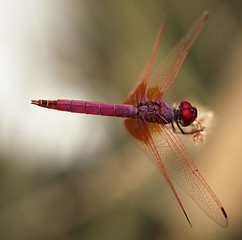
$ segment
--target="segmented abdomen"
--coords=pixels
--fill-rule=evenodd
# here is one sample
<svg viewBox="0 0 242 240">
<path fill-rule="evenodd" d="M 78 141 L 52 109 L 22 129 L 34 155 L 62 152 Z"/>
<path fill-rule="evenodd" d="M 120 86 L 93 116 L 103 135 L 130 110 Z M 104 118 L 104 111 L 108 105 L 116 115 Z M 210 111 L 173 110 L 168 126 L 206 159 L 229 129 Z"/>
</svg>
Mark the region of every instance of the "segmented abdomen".
<svg viewBox="0 0 242 240">
<path fill-rule="evenodd" d="M 132 117 L 136 117 L 137 113 L 137 109 L 135 106 L 124 104 L 109 104 L 94 102 L 83 101 L 69 100 L 33 100 L 32 103 L 36 105 L 52 109 L 56 109 L 56 110 L 73 112 L 77 113 L 81 113 L 99 115 L 113 116 L 120 117 L 124 117 L 128 118 Z"/>
</svg>

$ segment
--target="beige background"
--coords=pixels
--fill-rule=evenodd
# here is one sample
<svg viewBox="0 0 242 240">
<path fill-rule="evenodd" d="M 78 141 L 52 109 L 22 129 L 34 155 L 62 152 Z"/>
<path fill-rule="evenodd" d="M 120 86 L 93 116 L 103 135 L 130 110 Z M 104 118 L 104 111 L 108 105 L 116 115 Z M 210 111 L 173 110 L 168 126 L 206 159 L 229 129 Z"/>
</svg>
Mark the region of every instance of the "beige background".
<svg viewBox="0 0 242 240">
<path fill-rule="evenodd" d="M 32 1 L 0 0 L 0 108 L 1 112 L 0 125 L 0 239 L 123 239 L 127 240 L 150 239 L 240 239 L 242 235 L 241 229 L 242 211 L 241 176 L 242 158 L 242 127 L 241 123 L 242 67 L 241 1 L 193 1 L 189 0 L 181 1 L 170 0 L 164 1 L 105 1 Z M 209 130 L 205 144 L 196 146 L 189 140 L 185 139 L 185 143 L 202 174 L 223 204 L 229 218 L 229 227 L 223 230 L 209 218 L 183 193 L 177 189 L 194 228 L 190 228 L 164 178 L 144 153 L 135 144 L 125 130 L 121 119 L 82 115 L 53 111 L 30 105 L 30 99 L 53 99 L 62 98 L 121 103 L 134 85 L 147 62 L 162 18 L 166 15 L 167 21 L 154 66 L 157 66 L 167 53 L 180 39 L 200 14 L 205 9 L 210 11 L 211 15 L 207 24 L 192 48 L 174 84 L 166 98 L 167 102 L 174 103 L 186 99 L 197 105 L 201 105 L 214 112 L 213 126 Z"/>
</svg>

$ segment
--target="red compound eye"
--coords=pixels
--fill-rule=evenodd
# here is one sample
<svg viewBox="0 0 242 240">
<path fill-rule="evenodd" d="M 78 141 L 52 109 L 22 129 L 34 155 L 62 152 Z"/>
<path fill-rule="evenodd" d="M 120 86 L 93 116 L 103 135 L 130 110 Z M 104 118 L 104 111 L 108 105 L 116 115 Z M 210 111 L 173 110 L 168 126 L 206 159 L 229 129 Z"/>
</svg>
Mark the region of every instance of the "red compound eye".
<svg viewBox="0 0 242 240">
<path fill-rule="evenodd" d="M 197 117 L 197 109 L 193 107 L 189 107 L 191 108 L 182 108 L 180 112 L 181 125 L 185 127 L 185 126 L 189 126 Z"/>
<path fill-rule="evenodd" d="M 182 101 L 180 104 L 181 109 L 186 108 L 192 108 L 191 104 L 190 103 L 186 101 Z"/>
</svg>

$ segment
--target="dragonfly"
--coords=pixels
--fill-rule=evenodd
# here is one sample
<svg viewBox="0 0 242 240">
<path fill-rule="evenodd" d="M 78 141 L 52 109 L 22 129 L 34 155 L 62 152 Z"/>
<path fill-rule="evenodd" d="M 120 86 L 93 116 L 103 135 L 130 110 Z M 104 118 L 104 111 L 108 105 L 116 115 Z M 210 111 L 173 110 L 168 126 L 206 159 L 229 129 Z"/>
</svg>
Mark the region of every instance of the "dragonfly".
<svg viewBox="0 0 242 240">
<path fill-rule="evenodd" d="M 32 104 L 47 108 L 70 112 L 119 117 L 126 118 L 124 124 L 128 132 L 136 142 L 144 146 L 147 151 L 152 155 L 171 188 L 189 224 L 192 227 L 191 223 L 171 179 L 174 179 L 178 186 L 188 194 L 200 208 L 205 213 L 218 224 L 224 228 L 228 226 L 228 218 L 224 208 L 212 190 L 202 176 L 187 150 L 179 137 L 179 133 L 184 134 L 193 134 L 204 130 L 202 126 L 198 129 L 188 132 L 184 129 L 197 121 L 198 110 L 187 101 L 181 101 L 178 109 L 163 100 L 166 94 L 172 85 L 191 47 L 203 28 L 207 21 L 209 13 L 204 11 L 186 34 L 164 60 L 151 77 L 150 76 L 151 69 L 156 51 L 165 25 L 165 20 L 162 21 L 153 49 L 151 56 L 145 69 L 141 77 L 133 90 L 127 97 L 122 104 L 108 104 L 104 103 L 74 100 L 32 100 Z"/>
</svg>

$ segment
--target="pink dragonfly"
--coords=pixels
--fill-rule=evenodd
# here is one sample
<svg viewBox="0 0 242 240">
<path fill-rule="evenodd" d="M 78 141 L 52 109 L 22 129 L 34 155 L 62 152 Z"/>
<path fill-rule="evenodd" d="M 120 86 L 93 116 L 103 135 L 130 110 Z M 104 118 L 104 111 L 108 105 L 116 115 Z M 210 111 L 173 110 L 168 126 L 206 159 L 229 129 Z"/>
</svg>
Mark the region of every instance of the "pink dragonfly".
<svg viewBox="0 0 242 240">
<path fill-rule="evenodd" d="M 185 100 L 181 102 L 178 109 L 163 101 L 163 98 L 173 83 L 191 47 L 206 23 L 208 18 L 208 13 L 205 11 L 197 21 L 160 66 L 151 79 L 149 77 L 153 61 L 164 27 L 164 20 L 161 24 L 151 57 L 141 78 L 134 89 L 125 100 L 123 104 L 109 104 L 93 102 L 70 100 L 32 100 L 32 104 L 48 108 L 79 113 L 120 117 L 127 118 L 124 123 L 126 128 L 129 133 L 137 142 L 142 143 L 145 147 L 153 156 L 169 184 L 178 202 L 190 225 L 191 223 L 171 180 L 170 176 L 174 178 L 177 183 L 194 201 L 205 213 L 222 227 L 228 227 L 228 221 L 227 215 L 222 205 L 211 189 L 201 175 L 192 159 L 178 135 L 178 133 L 189 134 L 193 134 L 203 130 L 202 126 L 198 129 L 191 132 L 185 132 L 184 127 L 191 125 L 196 121 L 197 115 L 197 109 Z M 174 124 L 178 127 L 179 132 L 175 131 Z"/>
</svg>

